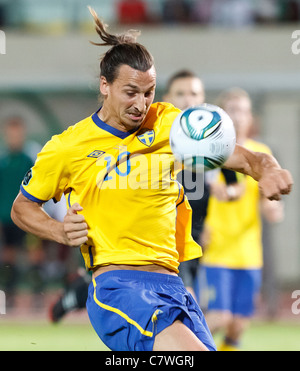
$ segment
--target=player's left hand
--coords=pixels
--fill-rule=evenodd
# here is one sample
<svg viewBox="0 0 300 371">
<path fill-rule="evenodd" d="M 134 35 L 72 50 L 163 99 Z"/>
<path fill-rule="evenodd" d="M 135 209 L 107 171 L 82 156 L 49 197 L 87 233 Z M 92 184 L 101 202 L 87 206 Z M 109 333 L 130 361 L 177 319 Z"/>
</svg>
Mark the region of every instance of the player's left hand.
<svg viewBox="0 0 300 371">
<path fill-rule="evenodd" d="M 87 234 L 88 236 L 88 226 L 83 215 L 78 213 L 83 211 L 83 209 L 78 203 L 74 203 L 68 210 L 64 218 L 63 225 L 64 237 L 64 244 L 68 246 L 75 247 L 79 246 L 82 244 L 86 243 L 88 239 Z"/>
<path fill-rule="evenodd" d="M 270 200 L 275 200 L 279 201 L 282 195 L 286 195 L 291 192 L 293 183 L 293 179 L 291 173 L 287 170 L 279 168 L 272 168 L 267 170 L 266 170 L 262 176 L 259 181 L 259 187 L 261 194 Z"/>
</svg>

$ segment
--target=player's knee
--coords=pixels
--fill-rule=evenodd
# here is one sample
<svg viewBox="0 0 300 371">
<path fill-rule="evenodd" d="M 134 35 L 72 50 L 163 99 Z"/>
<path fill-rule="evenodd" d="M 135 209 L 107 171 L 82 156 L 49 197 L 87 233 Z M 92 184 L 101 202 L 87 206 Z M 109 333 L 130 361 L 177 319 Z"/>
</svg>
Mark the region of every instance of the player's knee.
<svg viewBox="0 0 300 371">
<path fill-rule="evenodd" d="M 230 324 L 233 318 L 232 314 L 228 311 L 212 311 L 207 314 L 206 319 L 210 328 L 212 332 L 223 329 L 227 328 Z"/>
<path fill-rule="evenodd" d="M 223 311 L 225 312 L 221 312 L 218 314 L 220 317 L 220 324 L 222 328 L 226 328 L 227 327 L 231 324 L 233 317 L 232 313 L 231 312 Z"/>
</svg>

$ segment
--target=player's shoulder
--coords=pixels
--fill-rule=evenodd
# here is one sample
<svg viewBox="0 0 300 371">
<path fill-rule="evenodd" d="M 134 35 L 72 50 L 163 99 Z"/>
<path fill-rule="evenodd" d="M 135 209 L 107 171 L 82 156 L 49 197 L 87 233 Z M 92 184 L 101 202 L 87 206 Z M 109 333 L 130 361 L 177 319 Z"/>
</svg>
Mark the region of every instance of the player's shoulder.
<svg viewBox="0 0 300 371">
<path fill-rule="evenodd" d="M 151 105 L 144 123 L 143 125 L 148 128 L 153 128 L 156 132 L 160 131 L 159 132 L 167 137 L 169 136 L 170 129 L 175 119 L 181 111 L 173 106 L 172 104 L 163 102 L 156 102 Z"/>
<path fill-rule="evenodd" d="M 272 151 L 271 151 L 270 147 L 266 144 L 257 140 L 252 139 L 248 139 L 245 145 L 247 148 L 253 151 L 258 152 L 269 153 L 270 155 Z"/>
<path fill-rule="evenodd" d="M 87 134 L 87 130 L 95 125 L 90 125 L 94 122 L 92 122 L 92 117 L 90 116 L 72 125 L 71 125 L 64 131 L 60 134 L 58 136 L 59 139 L 64 141 L 65 140 L 69 140 L 73 142 L 76 141 L 80 140 L 81 137 L 82 139 L 83 133 Z"/>
<path fill-rule="evenodd" d="M 71 125 L 65 130 L 59 134 L 53 135 L 49 141 L 45 144 L 41 152 L 44 153 L 53 154 L 56 159 L 58 157 L 63 158 L 68 157 L 70 153 L 74 152 L 74 148 L 81 147 L 80 142 L 86 138 L 88 134 L 87 129 L 92 127 L 91 122 L 92 120 L 90 116 L 84 119 L 73 125 Z"/>
<path fill-rule="evenodd" d="M 50 141 L 53 145 L 60 146 L 66 148 L 69 146 L 73 147 L 84 138 L 86 138 L 88 134 L 88 130 L 91 130 L 93 126 L 92 124 L 92 120 L 91 116 L 90 116 L 72 125 L 69 126 L 69 127 L 59 134 L 53 136 Z"/>
<path fill-rule="evenodd" d="M 172 104 L 167 102 L 156 102 L 151 105 L 150 111 L 156 112 L 157 115 L 170 114 L 179 114 L 181 111 Z"/>
<path fill-rule="evenodd" d="M 155 126 L 159 125 L 164 124 L 164 126 L 170 126 L 181 111 L 177 108 L 175 108 L 172 104 L 164 102 L 157 102 L 152 104 L 147 115 L 146 122 L 151 123 L 149 122 L 155 123 Z"/>
</svg>

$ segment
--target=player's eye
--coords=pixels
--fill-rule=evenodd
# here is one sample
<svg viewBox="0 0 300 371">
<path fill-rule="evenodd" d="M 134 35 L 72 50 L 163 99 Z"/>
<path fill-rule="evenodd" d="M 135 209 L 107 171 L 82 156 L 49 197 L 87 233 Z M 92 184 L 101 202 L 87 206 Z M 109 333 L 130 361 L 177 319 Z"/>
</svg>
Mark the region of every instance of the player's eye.
<svg viewBox="0 0 300 371">
<path fill-rule="evenodd" d="M 153 95 L 153 90 L 150 91 L 145 93 L 145 97 L 147 98 Z"/>
</svg>

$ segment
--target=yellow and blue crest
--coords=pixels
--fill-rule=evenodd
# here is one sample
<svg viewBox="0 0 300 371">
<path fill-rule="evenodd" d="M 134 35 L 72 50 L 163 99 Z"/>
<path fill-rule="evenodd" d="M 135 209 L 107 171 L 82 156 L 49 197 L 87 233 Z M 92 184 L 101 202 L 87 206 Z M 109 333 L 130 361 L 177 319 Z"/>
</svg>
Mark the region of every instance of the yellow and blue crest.
<svg viewBox="0 0 300 371">
<path fill-rule="evenodd" d="M 155 134 L 154 130 L 150 130 L 145 132 L 144 133 L 137 136 L 138 140 L 143 144 L 149 147 L 152 145 L 155 139 Z"/>
</svg>

